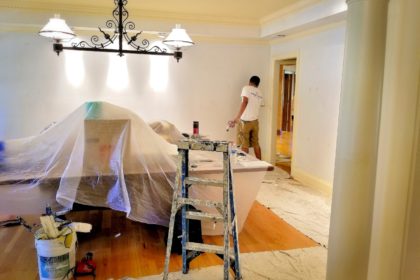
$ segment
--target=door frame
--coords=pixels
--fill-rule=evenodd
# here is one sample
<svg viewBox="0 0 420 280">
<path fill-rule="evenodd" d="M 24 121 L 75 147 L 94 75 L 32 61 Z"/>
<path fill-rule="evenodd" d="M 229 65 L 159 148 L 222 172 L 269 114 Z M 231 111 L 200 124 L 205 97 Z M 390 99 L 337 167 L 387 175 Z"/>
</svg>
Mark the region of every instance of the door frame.
<svg viewBox="0 0 420 280">
<path fill-rule="evenodd" d="M 296 75 L 295 84 L 294 107 L 294 120 L 293 127 L 292 150 L 292 155 L 296 155 L 296 145 L 294 144 L 299 127 L 298 117 L 299 111 L 299 104 L 298 100 L 299 96 L 299 68 L 300 61 L 299 56 L 299 52 L 293 52 L 283 55 L 274 56 L 271 58 L 270 93 L 269 99 L 271 102 L 271 109 L 268 118 L 269 119 L 268 128 L 269 135 L 268 139 L 268 143 L 269 150 L 266 158 L 268 158 L 271 164 L 275 165 L 276 159 L 276 146 L 277 128 L 279 100 L 280 80 L 280 65 L 287 64 L 288 61 L 296 59 Z M 294 161 L 294 156 L 292 156 L 291 163 L 291 173 L 293 173 Z"/>
</svg>

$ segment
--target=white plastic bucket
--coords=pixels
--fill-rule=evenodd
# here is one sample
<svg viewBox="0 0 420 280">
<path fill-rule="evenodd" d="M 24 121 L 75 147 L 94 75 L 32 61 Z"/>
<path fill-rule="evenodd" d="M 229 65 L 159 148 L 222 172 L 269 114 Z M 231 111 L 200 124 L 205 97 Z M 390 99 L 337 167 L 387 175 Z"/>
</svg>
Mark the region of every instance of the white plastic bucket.
<svg viewBox="0 0 420 280">
<path fill-rule="evenodd" d="M 52 280 L 71 279 L 73 274 L 69 272 L 75 265 L 75 245 L 77 238 L 76 232 L 73 232 L 69 234 L 55 239 L 43 240 L 35 240 L 35 245 L 37 252 L 39 274 L 40 280 Z"/>
</svg>

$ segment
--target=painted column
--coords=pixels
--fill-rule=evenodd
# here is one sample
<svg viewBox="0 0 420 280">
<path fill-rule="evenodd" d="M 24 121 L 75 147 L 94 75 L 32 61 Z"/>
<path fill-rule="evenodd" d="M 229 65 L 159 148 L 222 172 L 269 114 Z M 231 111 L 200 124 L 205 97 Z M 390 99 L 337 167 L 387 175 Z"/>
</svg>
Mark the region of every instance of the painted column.
<svg viewBox="0 0 420 280">
<path fill-rule="evenodd" d="M 375 198 L 369 268 L 369 279 L 376 280 L 390 280 L 399 279 L 410 280 L 419 279 L 420 275 L 420 177 L 420 36 L 418 29 L 420 25 L 420 0 L 390 0 L 388 11 L 387 36 L 381 119 L 377 175 L 375 193 Z"/>
<path fill-rule="evenodd" d="M 346 35 L 342 89 L 340 100 L 340 106 L 334 177 L 332 209 L 329 242 L 327 272 L 327 280 L 360 280 L 367 279 L 372 218 L 376 172 L 377 154 L 383 75 L 387 10 L 388 0 L 348 0 Z"/>
</svg>

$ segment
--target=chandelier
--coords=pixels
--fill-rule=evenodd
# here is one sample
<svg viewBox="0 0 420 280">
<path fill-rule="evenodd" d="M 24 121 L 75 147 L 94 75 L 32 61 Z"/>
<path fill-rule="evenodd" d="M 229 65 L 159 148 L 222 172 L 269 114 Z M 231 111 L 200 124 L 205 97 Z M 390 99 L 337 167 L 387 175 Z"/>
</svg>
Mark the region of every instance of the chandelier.
<svg viewBox="0 0 420 280">
<path fill-rule="evenodd" d="M 128 0 L 114 0 L 116 6 L 112 13 L 113 19 L 106 21 L 106 30 L 98 27 L 103 36 L 101 39 L 98 35 L 94 35 L 90 38 L 90 42 L 86 41 L 74 42 L 69 46 L 64 46 L 62 42 L 73 39 L 76 35 L 68 26 L 64 20 L 57 15 L 53 18 L 43 27 L 39 33 L 42 36 L 54 39 L 53 49 L 58 55 L 64 50 L 70 50 L 117 53 L 120 57 L 127 53 L 135 54 L 158 55 L 173 56 L 178 62 L 182 57 L 182 48 L 193 45 L 194 43 L 185 30 L 178 25 L 173 28 L 171 32 L 162 42 L 169 47 L 164 47 L 152 44 L 147 38 L 139 38 L 143 31 L 135 32 L 135 26 L 134 22 L 128 20 L 129 14 L 126 7 Z M 124 49 L 123 43 L 130 47 L 129 49 Z M 110 48 L 117 43 L 119 48 Z M 129 33 L 136 33 L 130 36 Z"/>
</svg>

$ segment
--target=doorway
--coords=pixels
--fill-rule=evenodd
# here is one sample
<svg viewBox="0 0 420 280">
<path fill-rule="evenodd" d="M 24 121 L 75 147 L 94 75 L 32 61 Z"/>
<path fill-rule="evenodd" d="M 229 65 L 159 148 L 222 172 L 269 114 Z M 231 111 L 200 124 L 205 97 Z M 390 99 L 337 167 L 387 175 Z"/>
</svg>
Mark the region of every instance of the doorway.
<svg viewBox="0 0 420 280">
<path fill-rule="evenodd" d="M 278 73 L 277 74 L 279 82 L 277 95 L 278 95 L 277 117 L 276 136 L 276 151 L 275 164 L 290 174 L 291 172 L 292 150 L 293 137 L 294 117 L 295 83 L 296 85 L 296 58 L 281 61 Z"/>
</svg>

